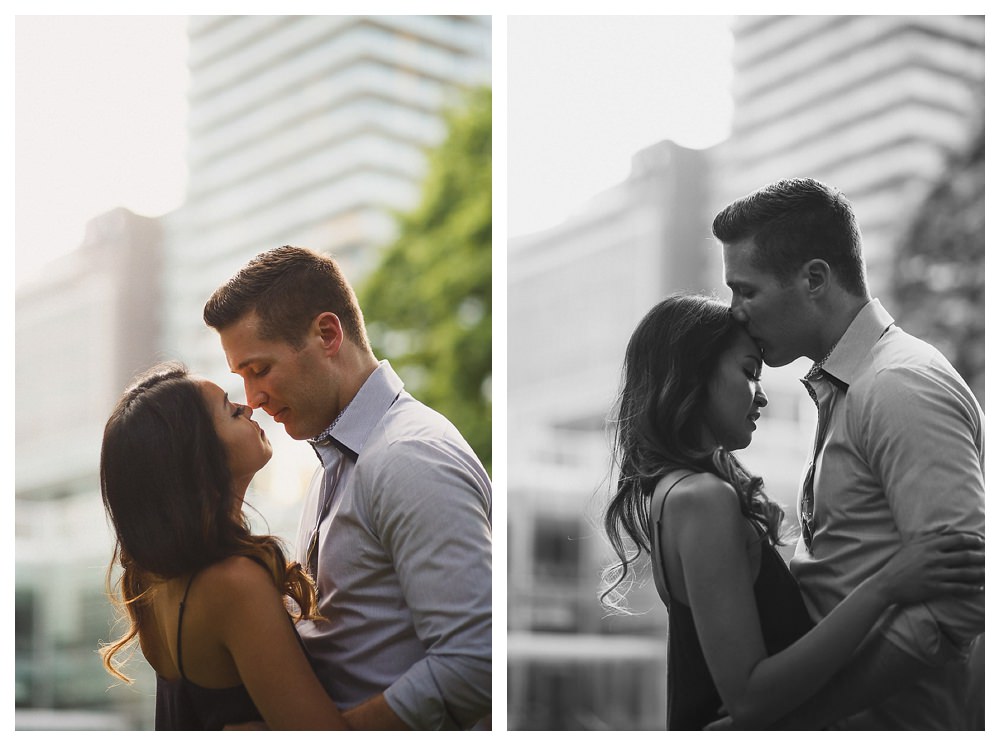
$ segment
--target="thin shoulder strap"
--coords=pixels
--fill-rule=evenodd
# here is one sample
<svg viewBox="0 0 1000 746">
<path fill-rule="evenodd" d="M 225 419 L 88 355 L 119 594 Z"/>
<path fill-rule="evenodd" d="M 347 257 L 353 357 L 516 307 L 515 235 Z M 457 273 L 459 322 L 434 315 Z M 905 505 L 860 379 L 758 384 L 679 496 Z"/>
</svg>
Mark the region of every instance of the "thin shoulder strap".
<svg viewBox="0 0 1000 746">
<path fill-rule="evenodd" d="M 668 488 L 660 499 L 658 507 L 654 516 L 654 504 L 650 504 L 650 543 L 652 566 L 652 572 L 655 586 L 661 599 L 670 610 L 670 595 L 666 585 L 666 569 L 663 559 L 663 554 L 660 542 L 663 509 L 668 495 L 680 482 L 699 472 L 687 472 L 681 476 Z"/>
<path fill-rule="evenodd" d="M 187 678 L 184 672 L 182 660 L 182 627 L 183 619 L 187 598 L 193 581 L 201 570 L 196 570 L 189 580 L 179 607 L 177 631 L 177 667 L 182 678 L 186 680 Z M 264 561 L 257 557 L 250 555 L 245 555 L 250 559 L 254 561 L 266 570 L 270 574 L 271 570 Z"/>
<path fill-rule="evenodd" d="M 177 666 L 182 679 L 187 678 L 184 672 L 182 660 L 182 626 L 187 597 L 194 579 L 197 575 L 199 571 L 195 571 L 191 576 L 186 587 L 184 594 L 179 606 L 176 649 L 177 649 Z"/>
</svg>

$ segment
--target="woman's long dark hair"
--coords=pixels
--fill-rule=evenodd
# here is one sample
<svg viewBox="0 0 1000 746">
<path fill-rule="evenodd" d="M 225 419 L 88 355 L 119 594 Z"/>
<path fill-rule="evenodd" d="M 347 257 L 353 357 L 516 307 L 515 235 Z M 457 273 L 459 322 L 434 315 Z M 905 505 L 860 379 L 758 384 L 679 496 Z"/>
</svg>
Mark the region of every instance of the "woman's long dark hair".
<svg viewBox="0 0 1000 746">
<path fill-rule="evenodd" d="M 733 486 L 739 498 L 741 512 L 775 544 L 780 543 L 779 531 L 784 514 L 780 506 L 768 500 L 762 489 L 762 480 L 749 474 L 732 453 L 720 447 L 708 450 L 701 445 L 701 427 L 708 389 L 723 351 L 734 341 L 740 327 L 725 304 L 708 296 L 672 295 L 651 309 L 634 330 L 626 351 L 614 427 L 613 453 L 618 473 L 617 488 L 604 514 L 604 528 L 619 561 L 604 571 L 602 601 L 609 609 L 623 611 L 624 592 L 619 588 L 635 571 L 635 565 L 643 553 L 651 553 L 649 517 L 650 499 L 657 484 L 664 475 L 680 468 L 713 474 Z"/>
<path fill-rule="evenodd" d="M 116 544 L 108 576 L 108 594 L 130 626 L 122 637 L 101 647 L 106 670 L 124 681 L 131 682 L 119 669 L 115 655 L 135 641 L 149 606 L 149 591 L 154 583 L 190 574 L 230 556 L 243 555 L 259 560 L 268 568 L 278 589 L 298 605 L 297 617 L 316 618 L 316 598 L 313 583 L 298 563 L 287 563 L 280 541 L 274 536 L 253 535 L 243 512 L 234 510 L 235 501 L 225 448 L 218 435 L 199 388 L 182 364 L 170 363 L 154 368 L 138 378 L 123 394 L 106 424 L 101 453 L 100 477 L 103 502 L 116 534 Z M 112 590 L 112 574 L 118 565 L 121 569 L 117 592 Z"/>
</svg>

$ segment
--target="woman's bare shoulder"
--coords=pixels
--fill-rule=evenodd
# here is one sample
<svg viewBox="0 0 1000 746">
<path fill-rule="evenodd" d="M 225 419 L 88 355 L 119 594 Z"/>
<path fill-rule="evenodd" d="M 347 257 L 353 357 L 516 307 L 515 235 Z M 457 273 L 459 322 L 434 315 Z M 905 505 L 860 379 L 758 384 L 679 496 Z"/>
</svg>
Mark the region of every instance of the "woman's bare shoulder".
<svg viewBox="0 0 1000 746">
<path fill-rule="evenodd" d="M 675 485 L 666 495 L 663 510 L 672 520 L 714 521 L 723 518 L 732 518 L 740 515 L 739 502 L 735 489 L 727 482 L 713 474 L 706 472 L 696 472 L 678 482 L 675 476 L 664 478 Z M 662 487 L 658 485 L 657 492 L 669 486 Z"/>
<path fill-rule="evenodd" d="M 246 556 L 237 555 L 228 557 L 213 564 L 203 570 L 198 582 L 202 587 L 202 595 L 215 600 L 214 606 L 224 609 L 233 602 L 240 605 L 257 602 L 270 597 L 279 598 L 280 594 L 269 572 L 258 562 Z"/>
</svg>

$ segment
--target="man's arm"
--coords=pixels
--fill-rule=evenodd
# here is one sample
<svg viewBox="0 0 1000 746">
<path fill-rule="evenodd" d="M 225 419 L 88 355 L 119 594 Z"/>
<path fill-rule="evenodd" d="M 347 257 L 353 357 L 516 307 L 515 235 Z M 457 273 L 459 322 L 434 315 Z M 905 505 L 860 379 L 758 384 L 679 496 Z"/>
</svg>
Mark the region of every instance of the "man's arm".
<svg viewBox="0 0 1000 746">
<path fill-rule="evenodd" d="M 977 405 L 968 392 L 942 370 L 917 366 L 885 369 L 877 374 L 854 423 L 849 423 L 868 458 L 873 473 L 880 481 L 902 541 L 909 541 L 926 532 L 949 531 L 985 536 L 984 485 L 982 454 L 982 425 Z M 985 596 L 981 594 L 974 596 L 951 596 L 896 610 L 882 633 L 901 650 L 932 665 L 956 658 L 984 630 Z"/>
<path fill-rule="evenodd" d="M 488 476 L 474 457 L 449 440 L 398 440 L 391 445 L 385 468 L 373 480 L 372 525 L 392 560 L 417 636 L 427 653 L 382 693 L 385 706 L 398 718 L 414 729 L 451 729 L 472 727 L 490 712 L 492 683 L 492 584 L 491 489 Z M 380 704 L 365 703 L 373 708 L 368 714 L 378 713 Z"/>
</svg>

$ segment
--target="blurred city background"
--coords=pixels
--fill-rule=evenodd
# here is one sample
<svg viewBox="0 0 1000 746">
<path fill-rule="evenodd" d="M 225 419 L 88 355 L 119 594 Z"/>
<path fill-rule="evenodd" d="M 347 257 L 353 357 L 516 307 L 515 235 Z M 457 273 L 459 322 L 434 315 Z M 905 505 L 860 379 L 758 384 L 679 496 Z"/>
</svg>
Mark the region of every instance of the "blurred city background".
<svg viewBox="0 0 1000 746">
<path fill-rule="evenodd" d="M 491 19 L 487 16 L 198 16 L 189 18 L 17 17 L 15 27 L 18 165 L 15 309 L 15 729 L 152 729 L 155 684 L 151 671 L 138 654 L 130 666 L 134 686 L 119 685 L 102 668 L 97 645 L 118 635 L 104 590 L 113 539 L 104 515 L 97 476 L 103 425 L 120 393 L 134 376 L 160 360 L 177 359 L 226 388 L 236 402 L 245 399 L 240 379 L 229 372 L 215 333 L 201 322 L 202 305 L 214 289 L 256 253 L 283 244 L 311 247 L 336 257 L 359 293 L 377 355 L 390 358 L 411 392 L 452 419 L 490 469 L 492 377 L 491 340 Z M 100 97 L 96 58 L 111 46 L 110 58 L 133 43 L 128 23 L 183 25 L 181 55 L 163 61 L 186 72 L 186 182 L 177 207 L 164 214 L 136 214 L 126 201 L 90 218 L 81 240 L 53 247 L 29 229 L 28 208 L 45 209 L 44 197 L 28 190 L 28 171 L 44 173 L 54 201 L 69 163 L 56 156 L 42 166 L 28 158 L 28 146 L 57 116 L 72 125 L 72 147 L 82 152 L 98 147 L 84 133 L 113 125 L 126 110 L 170 93 L 140 80 L 128 82 L 124 106 Z M 275 447 L 274 458 L 252 483 L 248 501 L 255 526 L 289 540 L 297 524 L 300 498 L 316 463 L 312 450 L 257 414 Z M 119 168 L 108 161 L 85 175 L 95 183 L 159 180 L 160 174 Z M 57 77 L 79 76 L 82 102 L 57 99 L 54 85 Z M 140 150 L 166 149 L 165 125 L 136 133 Z M 31 64 L 33 49 L 57 60 L 52 79 Z M 63 45 L 81 37 L 94 54 L 60 53 Z M 88 34 L 111 23 L 120 36 L 98 41 Z M 176 54 L 176 48 L 148 46 L 145 57 Z M 55 154 L 66 144 L 54 136 L 40 147 Z"/>
<path fill-rule="evenodd" d="M 602 536 L 599 517 L 609 491 L 610 455 L 605 420 L 613 404 L 626 342 L 640 316 L 665 295 L 678 290 L 714 293 L 728 302 L 719 247 L 711 235 L 712 217 L 728 202 L 780 177 L 812 176 L 840 188 L 853 203 L 862 229 L 872 295 L 879 298 L 902 328 L 933 343 L 951 360 L 984 405 L 984 17 L 980 16 L 813 16 L 508 18 L 508 182 L 511 234 L 508 247 L 507 531 L 508 729 L 662 729 L 665 723 L 667 618 L 651 583 L 631 591 L 632 616 L 607 616 L 597 600 L 600 571 L 613 557 Z M 813 436 L 816 410 L 798 382 L 808 364 L 803 361 L 763 373 L 768 400 L 754 444 L 741 455 L 791 517 L 799 473 Z M 567 161 L 582 179 L 605 159 L 618 134 L 632 134 L 645 106 L 653 133 L 635 145 L 626 176 L 604 184 L 568 215 L 555 207 L 517 235 L 530 205 L 544 203 L 537 190 L 556 189 L 545 152 L 570 139 Z M 634 63 L 654 47 L 668 48 L 679 36 L 694 40 L 687 62 L 667 59 L 644 71 Z M 697 118 L 711 142 L 674 135 L 671 106 Z M 711 54 L 722 58 L 730 71 L 690 94 Z M 605 79 L 591 72 L 590 58 L 605 60 Z M 563 78 L 546 77 L 546 66 L 561 66 Z M 561 58 L 538 42 L 548 37 Z M 706 38 L 703 25 L 720 25 Z M 717 100 L 731 94 L 729 109 Z"/>
</svg>

